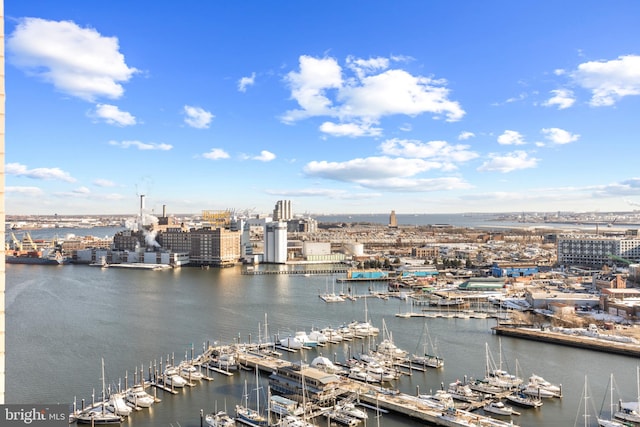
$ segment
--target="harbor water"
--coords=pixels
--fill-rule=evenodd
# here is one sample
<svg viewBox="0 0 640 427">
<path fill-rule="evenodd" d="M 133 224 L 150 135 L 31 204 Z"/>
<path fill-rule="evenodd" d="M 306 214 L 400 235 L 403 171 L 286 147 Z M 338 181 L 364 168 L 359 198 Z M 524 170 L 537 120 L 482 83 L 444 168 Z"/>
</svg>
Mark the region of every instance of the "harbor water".
<svg viewBox="0 0 640 427">
<path fill-rule="evenodd" d="M 384 283 L 332 283 L 336 277 L 317 275 L 242 275 L 240 267 L 224 269 L 187 268 L 159 271 L 100 268 L 78 265 L 53 266 L 6 265 L 6 403 L 39 404 L 91 402 L 93 391 L 99 398 L 101 387 L 101 360 L 104 359 L 106 382 L 113 388 L 131 385 L 141 369 L 146 373 L 150 364 L 173 358 L 177 362 L 201 353 L 205 343 L 229 343 L 265 340 L 265 328 L 272 342 L 275 335 L 285 337 L 298 331 L 363 320 L 366 312 L 374 325 L 382 329 L 383 322 L 398 346 L 412 353 L 421 353 L 425 340 L 425 324 L 438 353 L 445 359 L 445 368 L 403 376 L 390 386 L 406 393 L 430 392 L 459 379 L 484 377 L 487 345 L 496 361 L 501 358 L 504 368 L 525 378 L 534 373 L 563 386 L 563 399 L 544 399 L 544 407 L 535 410 L 525 409 L 513 421 L 520 426 L 572 426 L 578 417 L 583 426 L 583 386 L 587 375 L 590 391 L 593 423 L 598 412 L 608 413 L 610 401 L 607 389 L 610 374 L 617 380 L 615 395 L 628 402 L 638 399 L 636 369 L 640 361 L 634 358 L 498 336 L 491 333 L 496 319 L 400 318 L 394 314 L 410 310 L 406 302 L 396 298 L 382 299 L 371 297 L 331 304 L 323 302 L 318 295 L 335 286 L 335 290 L 366 296 L 370 290 L 385 290 Z M 251 391 L 256 389 L 253 372 L 240 372 L 231 377 L 212 373 L 214 380 L 181 390 L 176 396 L 157 390 L 160 403 L 131 415 L 123 424 L 137 427 L 158 426 L 200 426 L 200 409 L 206 413 L 225 408 L 230 412 L 242 399 L 245 378 Z M 318 353 L 340 362 L 371 344 L 362 339 L 282 356 L 291 360 L 312 360 Z M 418 421 L 391 414 L 381 414 L 381 426 L 415 426 Z M 266 396 L 267 378 L 261 374 L 262 395 Z M 370 417 L 367 424 L 376 425 L 378 420 Z"/>
</svg>

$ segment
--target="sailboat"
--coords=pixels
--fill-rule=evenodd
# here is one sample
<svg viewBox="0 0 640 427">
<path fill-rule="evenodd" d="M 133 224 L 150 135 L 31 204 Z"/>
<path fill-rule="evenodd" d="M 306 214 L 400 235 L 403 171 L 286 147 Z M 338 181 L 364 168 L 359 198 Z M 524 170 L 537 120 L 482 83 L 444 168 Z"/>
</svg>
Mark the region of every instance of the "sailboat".
<svg viewBox="0 0 640 427">
<path fill-rule="evenodd" d="M 341 296 L 336 294 L 335 291 L 335 277 L 333 283 L 332 291 L 330 294 L 328 291 L 328 284 L 326 284 L 326 289 L 324 294 L 320 294 L 319 297 L 323 300 L 328 303 L 335 302 L 343 302 L 346 300 Z"/>
<path fill-rule="evenodd" d="M 95 405 L 76 415 L 75 419 L 77 423 L 97 425 L 95 424 L 120 424 L 124 421 L 122 417 L 110 411 L 107 406 L 109 404 L 105 398 L 106 389 L 105 388 L 104 359 L 102 359 L 101 380 L 102 378 L 102 401 Z"/>
<path fill-rule="evenodd" d="M 243 424 L 253 427 L 261 427 L 270 425 L 267 417 L 260 413 L 259 404 L 259 384 L 258 369 L 256 366 L 256 409 L 249 408 L 248 401 L 247 383 L 245 379 L 244 392 L 245 405 L 236 405 L 236 421 Z"/>
<path fill-rule="evenodd" d="M 444 365 L 444 359 L 438 356 L 430 336 L 426 320 L 425 321 L 423 327 L 423 355 L 416 354 L 412 354 L 409 359 L 411 363 L 427 367 L 438 368 L 442 368 Z M 430 346 L 429 351 L 427 348 L 427 344 Z"/>
<path fill-rule="evenodd" d="M 618 410 L 614 414 L 614 418 L 622 421 L 634 423 L 634 425 L 640 424 L 640 367 L 637 367 L 637 402 L 620 402 Z"/>
<path fill-rule="evenodd" d="M 600 415 L 597 420 L 599 427 L 625 427 L 628 425 L 621 422 L 617 421 L 613 419 L 613 415 L 615 411 L 615 404 L 613 400 L 613 396 L 614 382 L 613 374 L 611 374 L 609 383 L 610 403 L 611 414 L 609 419 L 604 418 Z"/>
</svg>

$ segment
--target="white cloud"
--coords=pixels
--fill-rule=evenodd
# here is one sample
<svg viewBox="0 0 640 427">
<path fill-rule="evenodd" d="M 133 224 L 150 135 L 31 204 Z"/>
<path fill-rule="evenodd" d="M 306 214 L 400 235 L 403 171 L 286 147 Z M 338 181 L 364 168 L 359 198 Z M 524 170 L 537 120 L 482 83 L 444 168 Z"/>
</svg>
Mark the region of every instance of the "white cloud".
<svg viewBox="0 0 640 427">
<path fill-rule="evenodd" d="M 414 116 L 424 113 L 431 113 L 438 117 L 444 115 L 447 121 L 459 121 L 465 113 L 457 102 L 448 100 L 449 90 L 443 86 L 444 81 L 418 76 L 414 76 L 403 70 L 393 69 L 379 74 L 364 77 L 359 81 L 342 88 L 340 92 L 340 100 L 344 101 L 340 108 L 340 114 L 344 117 L 362 117 L 376 119 L 385 116 L 399 114 Z"/>
<path fill-rule="evenodd" d="M 97 179 L 93 181 L 93 184 L 99 187 L 115 187 L 116 185 L 114 182 L 106 179 Z"/>
<path fill-rule="evenodd" d="M 312 161 L 305 166 L 304 171 L 308 176 L 318 177 L 343 182 L 354 183 L 364 187 L 376 190 L 420 192 L 471 188 L 470 184 L 457 177 L 421 178 L 413 177 L 417 174 L 431 170 L 443 168 L 440 162 L 432 162 L 421 159 L 415 159 L 380 157 L 370 157 L 341 162 Z"/>
<path fill-rule="evenodd" d="M 425 143 L 420 141 L 412 140 L 391 139 L 381 143 L 380 148 L 383 154 L 403 157 L 416 158 L 425 158 L 434 159 L 444 163 L 462 163 L 478 157 L 478 154 L 469 150 L 469 145 L 452 145 L 445 141 L 430 141 Z"/>
<path fill-rule="evenodd" d="M 299 71 L 290 71 L 285 79 L 291 91 L 291 98 L 297 102 L 300 108 L 286 112 L 282 118 L 284 122 L 289 123 L 310 117 L 323 116 L 338 118 L 342 124 L 354 123 L 378 123 L 379 119 L 385 116 L 400 114 L 415 116 L 425 113 L 431 113 L 437 118 L 443 117 L 448 121 L 456 121 L 461 119 L 465 113 L 458 103 L 449 99 L 449 89 L 445 88 L 446 81 L 419 76 L 414 76 L 402 69 L 388 69 L 388 60 L 384 58 L 376 58 L 365 60 L 351 57 L 347 58 L 347 68 L 355 73 L 352 77 L 343 77 L 343 69 L 334 58 L 315 58 L 308 56 L 300 56 Z"/>
<path fill-rule="evenodd" d="M 262 150 L 260 154 L 260 155 L 252 157 L 253 160 L 256 160 L 265 162 L 269 162 L 275 159 L 276 155 L 266 150 Z"/>
<path fill-rule="evenodd" d="M 32 179 L 49 180 L 57 180 L 69 182 L 76 182 L 75 178 L 71 177 L 69 173 L 57 168 L 40 168 L 28 169 L 27 166 L 17 163 L 8 163 L 5 167 L 5 173 L 8 175 L 12 175 L 30 178 Z"/>
<path fill-rule="evenodd" d="M 285 78 L 291 90 L 291 97 L 296 100 L 302 109 L 300 110 L 291 110 L 284 115 L 283 121 L 287 122 L 291 122 L 308 117 L 325 115 L 334 116 L 336 111 L 332 112 L 331 101 L 326 95 L 326 91 L 330 89 L 337 89 L 342 87 L 342 82 L 341 69 L 336 60 L 331 58 L 319 59 L 304 55 L 299 58 L 300 72 L 290 71 Z"/>
<path fill-rule="evenodd" d="M 466 140 L 475 137 L 475 134 L 472 132 L 468 131 L 464 131 L 460 133 L 458 137 L 458 140 Z"/>
<path fill-rule="evenodd" d="M 247 87 L 250 86 L 254 85 L 255 81 L 256 73 L 254 72 L 248 77 L 242 77 L 238 82 L 238 90 L 241 92 L 246 92 Z"/>
<path fill-rule="evenodd" d="M 90 101 L 100 97 L 116 99 L 125 93 L 121 83 L 129 80 L 138 70 L 127 66 L 124 57 L 119 51 L 118 39 L 114 37 L 104 37 L 93 28 L 83 28 L 70 21 L 51 21 L 38 18 L 22 18 L 7 41 L 7 49 L 10 54 L 9 61 L 19 68 L 52 84 L 61 92 Z"/>
<path fill-rule="evenodd" d="M 184 105 L 184 112 L 186 116 L 185 123 L 192 127 L 200 129 L 204 129 L 208 128 L 214 116 L 213 114 L 199 107 Z"/>
<path fill-rule="evenodd" d="M 550 92 L 554 95 L 542 104 L 545 106 L 551 107 L 556 105 L 558 109 L 565 109 L 571 107 L 575 103 L 575 99 L 573 91 L 566 89 L 557 89 Z"/>
<path fill-rule="evenodd" d="M 372 136 L 380 136 L 382 133 L 382 129 L 378 127 L 372 127 L 373 123 L 343 123 L 323 122 L 319 128 L 321 132 L 334 136 L 340 137 L 343 136 L 353 137 Z"/>
<path fill-rule="evenodd" d="M 109 124 L 120 126 L 130 126 L 136 124 L 136 118 L 128 112 L 121 111 L 117 106 L 106 104 L 96 104 L 95 117 L 105 120 Z"/>
<path fill-rule="evenodd" d="M 304 171 L 307 175 L 340 181 L 351 182 L 359 182 L 363 180 L 384 179 L 398 177 L 409 177 L 428 170 L 439 169 L 442 165 L 438 162 L 430 162 L 425 160 L 419 159 L 391 158 L 386 156 L 378 157 L 358 158 L 343 162 L 311 161 L 304 167 Z"/>
<path fill-rule="evenodd" d="M 167 151 L 173 149 L 172 145 L 163 143 L 144 143 L 140 141 L 123 141 L 119 142 L 113 140 L 108 142 L 110 145 L 117 146 L 123 148 L 127 148 L 134 147 L 139 149 L 143 151 L 154 150 Z"/>
<path fill-rule="evenodd" d="M 81 195 L 86 195 L 91 193 L 91 192 L 88 187 L 82 186 L 72 190 L 73 193 Z"/>
<path fill-rule="evenodd" d="M 505 130 L 504 133 L 499 136 L 497 140 L 499 144 L 504 145 L 522 145 L 526 144 L 523 135 L 516 131 L 510 130 Z"/>
<path fill-rule="evenodd" d="M 504 154 L 489 154 L 490 159 L 478 168 L 479 171 L 495 171 L 505 173 L 511 172 L 516 170 L 532 168 L 536 167 L 539 159 L 529 157 L 528 153 L 521 151 L 515 151 L 515 152 Z"/>
<path fill-rule="evenodd" d="M 389 66 L 389 59 L 381 57 L 366 59 L 356 58 L 352 56 L 348 56 L 346 60 L 347 65 L 350 69 L 354 71 L 359 78 L 363 78 L 365 76 L 382 70 L 386 70 Z"/>
<path fill-rule="evenodd" d="M 230 156 L 227 152 L 222 149 L 218 148 L 214 148 L 209 151 L 209 152 L 202 154 L 202 157 L 212 160 L 225 159 L 229 158 Z"/>
<path fill-rule="evenodd" d="M 553 143 L 558 144 L 566 144 L 577 141 L 581 135 L 571 133 L 565 130 L 558 128 L 543 128 L 541 131 L 545 136 L 547 140 Z"/>
<path fill-rule="evenodd" d="M 36 197 L 41 196 L 45 194 L 43 190 L 37 187 L 21 186 L 7 186 L 4 191 L 9 194 L 9 193 L 16 194 L 20 194 L 32 197 Z"/>
<path fill-rule="evenodd" d="M 640 56 L 636 55 L 628 55 L 624 56 L 620 56 L 616 59 L 607 61 L 592 61 L 580 64 L 577 69 L 570 74 L 574 81 L 582 87 L 591 91 L 592 95 L 590 102 L 590 106 L 611 106 L 625 96 L 636 95 L 640 95 Z"/>
</svg>

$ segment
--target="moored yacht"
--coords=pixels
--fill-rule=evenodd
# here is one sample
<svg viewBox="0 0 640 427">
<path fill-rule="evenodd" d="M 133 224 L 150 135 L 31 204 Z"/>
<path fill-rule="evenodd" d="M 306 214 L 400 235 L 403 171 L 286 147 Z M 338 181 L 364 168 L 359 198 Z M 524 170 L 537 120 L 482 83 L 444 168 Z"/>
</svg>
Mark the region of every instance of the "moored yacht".
<svg viewBox="0 0 640 427">
<path fill-rule="evenodd" d="M 154 397 L 147 393 L 142 385 L 135 385 L 126 391 L 126 401 L 135 407 L 139 407 L 146 408 L 151 406 L 155 401 Z"/>
</svg>

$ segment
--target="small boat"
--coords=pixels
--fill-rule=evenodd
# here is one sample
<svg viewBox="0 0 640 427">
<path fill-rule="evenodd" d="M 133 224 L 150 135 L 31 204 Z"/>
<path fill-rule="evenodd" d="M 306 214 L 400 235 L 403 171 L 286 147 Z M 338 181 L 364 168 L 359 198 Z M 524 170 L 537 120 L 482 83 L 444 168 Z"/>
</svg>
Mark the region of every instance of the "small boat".
<svg viewBox="0 0 640 427">
<path fill-rule="evenodd" d="M 163 374 L 163 384 L 171 386 L 177 388 L 182 388 L 187 384 L 187 380 L 183 378 L 180 374 L 179 370 L 175 367 L 167 366 Z"/>
<path fill-rule="evenodd" d="M 185 379 L 189 381 L 190 380 L 202 380 L 204 376 L 196 367 L 189 363 L 183 362 L 178 367 L 179 375 Z"/>
<path fill-rule="evenodd" d="M 543 404 L 542 400 L 524 394 L 519 392 L 516 393 L 513 393 L 506 396 L 506 399 L 510 402 L 519 406 L 530 408 L 540 408 Z"/>
<path fill-rule="evenodd" d="M 205 421 L 209 427 L 231 427 L 236 426 L 235 420 L 228 414 L 224 411 L 218 411 L 218 412 L 207 414 L 205 417 Z"/>
<path fill-rule="evenodd" d="M 136 385 L 126 391 L 126 401 L 135 407 L 139 407 L 144 408 L 150 407 L 155 401 L 154 397 L 147 393 L 142 385 Z"/>
<path fill-rule="evenodd" d="M 113 393 L 109 396 L 109 400 L 107 402 L 107 408 L 113 413 L 122 417 L 127 417 L 132 413 L 132 408 L 126 403 L 125 398 L 125 393 Z"/>
<path fill-rule="evenodd" d="M 357 408 L 353 402 L 342 402 L 337 404 L 334 408 L 337 413 L 343 414 L 362 420 L 368 419 L 368 415 L 367 412 L 361 409 Z"/>
<path fill-rule="evenodd" d="M 94 425 L 98 424 L 102 425 L 107 424 L 120 424 L 124 421 L 123 417 L 109 410 L 107 401 L 103 401 L 88 408 L 77 414 L 73 414 L 73 419 L 80 424 L 89 424 Z M 105 396 L 105 386 L 104 363 L 104 359 L 102 359 L 102 396 Z"/>
<path fill-rule="evenodd" d="M 278 395 L 272 395 L 270 399 L 269 411 L 281 416 L 294 415 L 301 415 L 304 413 L 304 409 L 297 401 Z"/>
<path fill-rule="evenodd" d="M 299 341 L 295 338 L 290 336 L 279 340 L 279 345 L 284 348 L 292 350 L 298 350 L 302 348 L 303 346 L 302 342 Z"/>
<path fill-rule="evenodd" d="M 310 422 L 301 417 L 293 415 L 287 415 L 281 419 L 277 425 L 279 427 L 317 427 L 317 425 Z"/>
<path fill-rule="evenodd" d="M 513 407 L 505 405 L 502 401 L 492 401 L 483 406 L 483 411 L 489 413 L 500 415 L 508 416 L 513 415 L 520 415 L 520 413 L 514 410 Z"/>
<path fill-rule="evenodd" d="M 457 381 L 450 383 L 447 392 L 451 395 L 453 399 L 465 402 L 477 402 L 483 400 L 483 393 L 476 391 L 472 390 L 469 385 L 457 380 Z"/>
<path fill-rule="evenodd" d="M 549 397 L 562 397 L 562 387 L 551 383 L 540 376 L 535 374 L 533 374 L 529 377 L 529 381 L 525 387 L 528 391 L 524 391 L 528 394 L 533 394 L 530 392 L 535 392 L 535 395 L 542 398 Z M 540 391 L 538 394 L 538 389 Z"/>
</svg>

